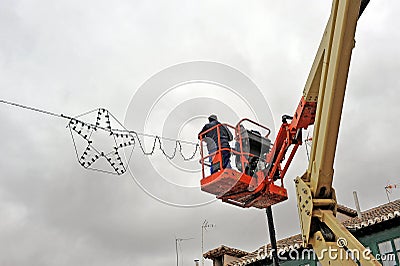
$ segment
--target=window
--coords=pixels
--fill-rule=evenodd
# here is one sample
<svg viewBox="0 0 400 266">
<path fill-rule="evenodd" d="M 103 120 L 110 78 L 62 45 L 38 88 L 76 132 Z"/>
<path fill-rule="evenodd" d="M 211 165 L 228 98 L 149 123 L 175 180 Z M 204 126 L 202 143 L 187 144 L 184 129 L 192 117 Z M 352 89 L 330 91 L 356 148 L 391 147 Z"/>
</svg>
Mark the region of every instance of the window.
<svg viewBox="0 0 400 266">
<path fill-rule="evenodd" d="M 400 250 L 400 237 L 395 239 L 394 238 L 394 242 L 396 249 L 396 250 Z"/>
<path fill-rule="evenodd" d="M 386 241 L 378 244 L 378 247 L 381 254 L 383 254 L 392 253 L 393 251 L 392 245 L 390 240 L 388 241 Z"/>
<path fill-rule="evenodd" d="M 395 266 L 399 265 L 397 264 L 400 258 L 400 238 L 396 238 L 379 243 L 378 244 L 380 258 L 379 258 L 381 261 L 383 266 Z M 396 257 L 397 254 L 397 259 Z"/>
<path fill-rule="evenodd" d="M 400 263 L 400 237 L 398 238 L 397 238 L 393 240 L 395 247 L 395 249 L 397 253 L 397 258 Z"/>
</svg>

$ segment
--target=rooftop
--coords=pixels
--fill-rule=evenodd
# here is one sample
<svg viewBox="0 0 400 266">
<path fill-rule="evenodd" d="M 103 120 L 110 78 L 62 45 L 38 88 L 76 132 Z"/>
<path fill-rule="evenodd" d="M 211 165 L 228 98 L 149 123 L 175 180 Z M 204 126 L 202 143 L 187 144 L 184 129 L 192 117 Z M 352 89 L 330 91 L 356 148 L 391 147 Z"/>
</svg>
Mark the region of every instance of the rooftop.
<svg viewBox="0 0 400 266">
<path fill-rule="evenodd" d="M 400 198 L 399 200 L 393 201 L 389 203 L 381 205 L 363 212 L 362 213 L 361 218 L 355 217 L 348 219 L 342 223 L 349 229 L 353 229 L 357 230 L 366 227 L 385 221 L 392 219 L 396 217 L 400 217 Z"/>
<path fill-rule="evenodd" d="M 251 253 L 248 252 L 233 248 L 222 245 L 219 247 L 214 249 L 207 252 L 203 255 L 204 258 L 209 259 L 213 259 L 213 258 L 221 256 L 225 254 L 228 255 L 240 258 Z"/>
</svg>

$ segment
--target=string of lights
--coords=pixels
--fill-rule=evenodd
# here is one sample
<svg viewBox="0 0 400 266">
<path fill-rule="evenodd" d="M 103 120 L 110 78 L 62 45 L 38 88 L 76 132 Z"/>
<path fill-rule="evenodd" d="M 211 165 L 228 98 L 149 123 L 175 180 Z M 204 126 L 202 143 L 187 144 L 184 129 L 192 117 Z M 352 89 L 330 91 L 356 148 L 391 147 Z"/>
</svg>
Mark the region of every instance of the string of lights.
<svg viewBox="0 0 400 266">
<path fill-rule="evenodd" d="M 74 117 L 71 117 L 63 114 L 59 114 L 45 110 L 21 104 L 0 99 L 1 103 L 52 116 L 69 120 L 68 125 L 78 162 L 85 169 L 120 175 L 125 173 L 135 148 L 138 147 L 144 155 L 149 156 L 153 155 L 157 147 L 165 157 L 170 160 L 174 159 L 179 154 L 184 161 L 190 161 L 195 157 L 199 150 L 199 143 L 164 137 L 156 135 L 142 133 L 132 130 L 127 129 L 107 110 L 103 108 L 95 109 Z M 95 135 L 99 132 L 105 133 L 112 141 L 112 145 L 106 149 L 100 147 L 95 142 Z M 194 151 L 187 157 L 183 152 L 183 144 L 194 146 Z M 172 152 L 168 153 L 163 145 L 163 141 L 175 142 Z M 97 113 L 94 123 L 87 122 L 83 121 L 83 117 L 96 113 Z M 145 149 L 144 140 L 145 137 L 153 139 L 150 149 Z M 96 162 L 102 159 L 109 167 L 106 169 L 98 168 Z M 122 151 L 127 148 L 131 148 L 131 152 L 125 154 L 125 163 L 121 156 Z M 78 139 L 83 140 L 83 148 L 79 152 Z M 112 128 L 112 121 L 117 124 L 121 128 Z"/>
</svg>

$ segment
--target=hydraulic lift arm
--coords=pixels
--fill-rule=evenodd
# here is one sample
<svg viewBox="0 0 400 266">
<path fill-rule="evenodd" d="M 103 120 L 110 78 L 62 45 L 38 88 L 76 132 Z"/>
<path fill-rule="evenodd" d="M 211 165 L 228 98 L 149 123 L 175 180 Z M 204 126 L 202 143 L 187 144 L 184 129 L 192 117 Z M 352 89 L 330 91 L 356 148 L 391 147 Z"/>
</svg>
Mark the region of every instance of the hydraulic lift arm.
<svg viewBox="0 0 400 266">
<path fill-rule="evenodd" d="M 205 177 L 204 170 L 204 162 L 210 155 L 204 157 L 202 152 L 202 159 L 203 179 L 201 180 L 202 190 L 215 195 L 223 201 L 243 208 L 254 207 L 267 209 L 268 218 L 273 229 L 271 206 L 287 199 L 286 191 L 283 181 L 285 175 L 298 148 L 302 143 L 302 130 L 314 124 L 313 144 L 308 168 L 304 175 L 295 179 L 299 214 L 304 246 L 312 246 L 322 265 L 380 265 L 376 260 L 336 218 L 337 205 L 335 191 L 332 186 L 334 172 L 333 167 L 346 86 L 352 52 L 355 42 L 354 38 L 358 19 L 368 4 L 370 0 L 333 0 L 331 14 L 305 86 L 301 99 L 293 116 L 283 115 L 282 123 L 273 145 L 265 155 L 265 162 L 269 168 L 258 170 L 253 175 L 243 170 L 224 169 Z M 246 157 L 256 156 L 261 154 L 250 154 L 240 149 L 233 152 L 236 156 L 240 156 L 242 163 L 248 163 Z M 239 121 L 235 128 L 237 139 L 242 144 L 242 132 Z M 326 251 L 339 251 L 342 256 L 329 257 Z M 349 259 L 351 251 L 356 251 L 356 259 Z M 285 161 L 285 156 L 293 144 L 293 148 Z M 279 262 L 275 255 L 275 266 Z M 256 122 L 245 119 L 258 126 Z M 221 159 L 217 159 L 218 163 L 222 164 Z M 270 242 L 274 244 L 274 236 Z M 280 181 L 281 185 L 275 185 Z"/>
<path fill-rule="evenodd" d="M 317 102 L 316 106 L 313 143 L 308 169 L 304 175 L 295 179 L 297 193 L 298 207 L 303 241 L 305 245 L 311 245 L 318 256 L 320 262 L 324 265 L 358 265 L 354 260 L 344 258 L 334 259 L 323 255 L 325 250 L 342 248 L 335 243 L 341 238 L 346 239 L 343 250 L 357 250 L 362 254 L 365 249 L 351 233 L 335 218 L 336 212 L 336 201 L 335 192 L 332 185 L 334 171 L 333 167 L 342 110 L 352 50 L 355 43 L 354 39 L 357 21 L 369 1 L 351 0 L 334 0 L 330 17 L 304 89 L 302 101 L 305 105 Z M 357 258 L 361 265 L 380 265 L 372 255 L 363 255 Z"/>
</svg>

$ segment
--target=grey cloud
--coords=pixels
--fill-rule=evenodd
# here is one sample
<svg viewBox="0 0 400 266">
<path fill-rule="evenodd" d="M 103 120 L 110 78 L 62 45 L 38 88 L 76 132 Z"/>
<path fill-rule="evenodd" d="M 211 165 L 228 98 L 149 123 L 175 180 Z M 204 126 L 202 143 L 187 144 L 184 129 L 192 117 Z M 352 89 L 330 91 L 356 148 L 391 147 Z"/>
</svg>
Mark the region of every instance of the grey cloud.
<svg viewBox="0 0 400 266">
<path fill-rule="evenodd" d="M 286 0 L 245 2 L 241 1 L 206 1 L 187 3 L 180 1 L 121 1 L 113 3 L 106 1 L 2 1 L 0 5 L 0 85 L 2 98 L 70 115 L 77 115 L 97 107 L 106 107 L 122 122 L 130 99 L 137 88 L 152 75 L 171 65 L 194 60 L 209 60 L 231 65 L 248 75 L 260 88 L 273 112 L 277 128 L 281 115 L 295 110 L 329 14 L 330 1 L 295 2 Z M 77 163 L 65 121 L 1 105 L 0 111 L 2 150 L 0 157 L 0 214 L 2 218 L 0 224 L 0 265 L 175 265 L 175 237 L 192 237 L 196 239 L 181 242 L 185 266 L 200 256 L 201 225 L 205 218 L 218 226 L 206 233 L 205 249 L 210 249 L 222 244 L 253 251 L 268 240 L 263 210 L 244 210 L 218 202 L 197 208 L 177 208 L 162 204 L 145 194 L 128 175 L 117 177 L 84 170 Z M 386 202 L 385 185 L 397 182 L 399 147 L 397 139 L 399 110 L 397 102 L 399 98 L 398 81 L 399 62 L 398 41 L 398 1 L 372 1 L 359 23 L 349 79 L 336 160 L 334 185 L 340 202 L 353 207 L 351 191 L 358 190 L 363 209 Z M 303 173 L 307 163 L 305 152 L 302 148 L 287 175 L 286 183 L 291 199 L 274 207 L 278 238 L 298 233 L 299 228 L 292 178 Z M 145 177 L 148 169 L 139 169 L 139 173 Z"/>
</svg>

